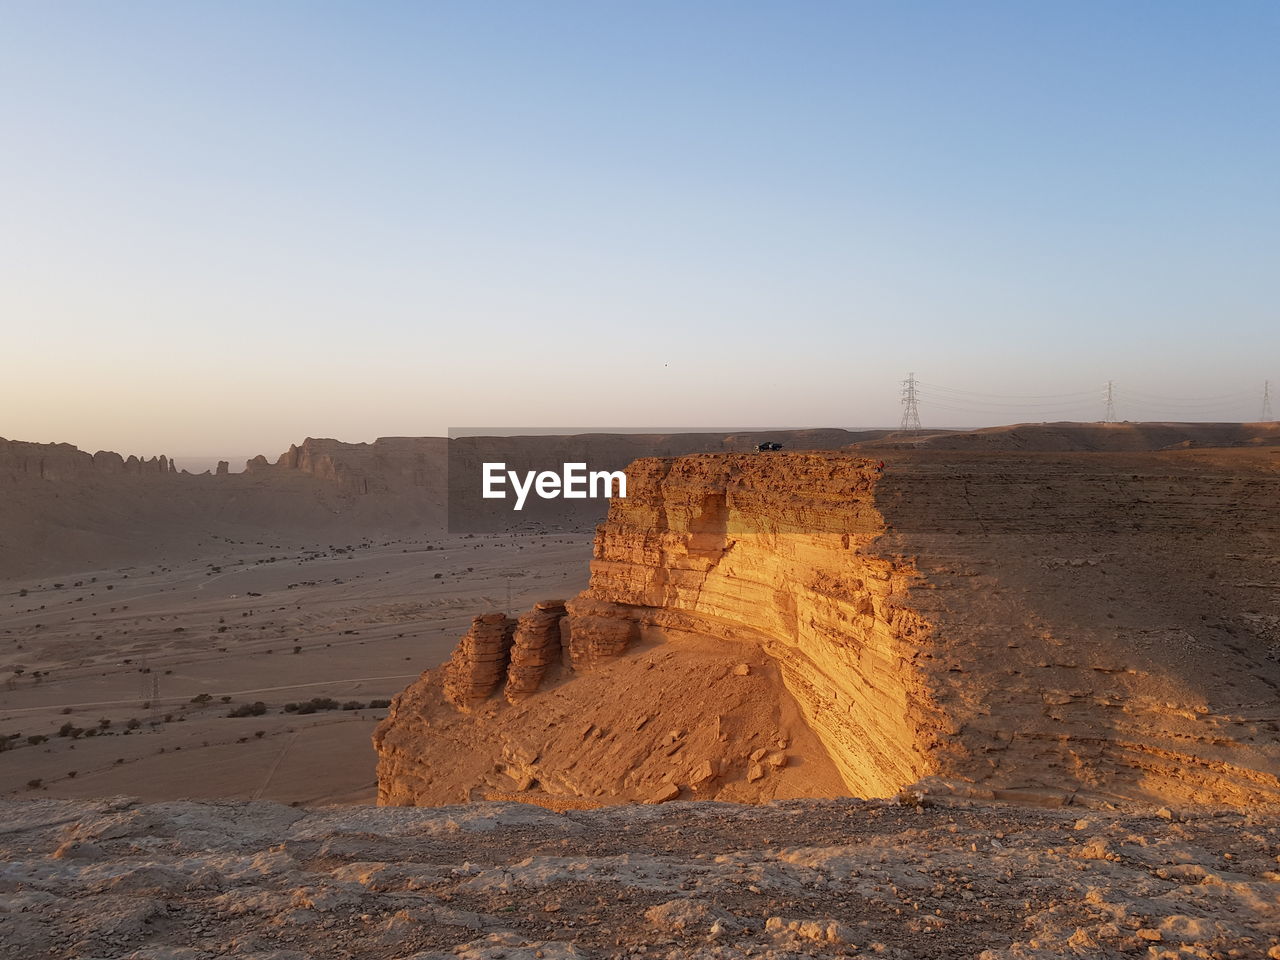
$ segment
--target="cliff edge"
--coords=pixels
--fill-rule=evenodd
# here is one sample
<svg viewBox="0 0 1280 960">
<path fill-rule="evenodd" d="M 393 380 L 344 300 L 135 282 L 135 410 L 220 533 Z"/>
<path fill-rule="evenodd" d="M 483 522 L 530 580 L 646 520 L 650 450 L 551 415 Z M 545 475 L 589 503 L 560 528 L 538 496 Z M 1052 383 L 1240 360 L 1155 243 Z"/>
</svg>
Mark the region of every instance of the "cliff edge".
<svg viewBox="0 0 1280 960">
<path fill-rule="evenodd" d="M 841 453 L 719 454 L 637 460 L 629 470 L 629 498 L 614 501 L 595 542 L 589 589 L 561 606 L 552 601 L 517 622 L 498 612 L 479 617 L 449 664 L 427 673 L 399 697 L 377 734 L 380 803 L 407 806 L 513 796 L 560 805 L 699 798 L 757 801 L 793 796 L 890 796 L 907 787 L 1037 803 L 1280 803 L 1280 743 L 1275 706 L 1280 685 L 1280 620 L 1274 613 L 1274 565 L 1280 543 L 1280 472 L 1274 452 L 1234 450 L 1128 454 L 892 452 L 882 473 L 876 459 Z M 548 619 L 558 620 L 560 644 L 552 644 Z"/>
</svg>

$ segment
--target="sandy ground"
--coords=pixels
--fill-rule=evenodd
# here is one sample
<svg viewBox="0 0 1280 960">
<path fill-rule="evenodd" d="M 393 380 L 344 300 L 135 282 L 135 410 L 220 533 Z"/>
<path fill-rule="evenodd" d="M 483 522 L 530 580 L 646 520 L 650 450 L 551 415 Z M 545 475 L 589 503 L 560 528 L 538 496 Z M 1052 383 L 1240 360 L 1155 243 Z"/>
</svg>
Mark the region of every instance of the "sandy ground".
<svg viewBox="0 0 1280 960">
<path fill-rule="evenodd" d="M 0 800 L 0 957 L 23 960 L 107 957 L 137 960 L 207 960 L 226 956 L 271 960 L 515 960 L 634 957 L 698 960 L 745 958 L 865 957 L 892 960 L 1029 960 L 1033 958 L 1280 958 L 1280 819 L 1239 812 L 1074 813 L 956 802 L 797 800 L 759 806 L 707 803 L 615 807 L 558 814 L 514 803 L 441 808 L 331 807 L 306 811 L 269 803 L 139 805 L 132 801 L 41 800 Z"/>
<path fill-rule="evenodd" d="M 365 541 L 339 545 L 223 542 L 217 551 L 181 564 L 74 571 L 58 577 L 0 582 L 0 737 L 11 737 L 0 759 L 0 795 L 36 790 L 60 797 L 89 797 L 126 793 L 146 799 L 213 798 L 273 799 L 287 803 L 372 802 L 376 794 L 371 732 L 386 709 L 368 707 L 370 701 L 390 700 L 423 670 L 443 662 L 477 610 L 521 611 L 540 598 L 573 595 L 585 585 L 590 539 L 577 533 Z M 315 698 L 362 704 L 362 709 L 284 712 L 285 705 Z M 261 701 L 266 709 L 261 715 L 231 718 L 229 711 Z M 57 735 L 68 724 L 83 731 L 78 737 Z"/>
</svg>

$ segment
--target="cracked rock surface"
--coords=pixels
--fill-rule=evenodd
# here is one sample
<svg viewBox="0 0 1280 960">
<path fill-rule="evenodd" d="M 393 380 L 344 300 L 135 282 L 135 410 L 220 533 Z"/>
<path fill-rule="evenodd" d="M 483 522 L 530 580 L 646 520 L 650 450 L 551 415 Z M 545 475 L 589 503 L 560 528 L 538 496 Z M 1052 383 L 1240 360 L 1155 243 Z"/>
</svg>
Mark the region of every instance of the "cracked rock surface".
<svg viewBox="0 0 1280 960">
<path fill-rule="evenodd" d="M 622 806 L 559 814 L 521 804 L 478 804 L 441 808 L 341 807 L 306 810 L 267 803 L 225 803 L 37 800 L 4 802 L 0 880 L 0 956 L 14 960 L 106 958 L 201 960 L 230 956 L 266 960 L 426 960 L 430 958 L 738 958 L 861 957 L 1002 960 L 1055 957 L 1265 957 L 1280 954 L 1280 816 L 1223 811 L 1147 814 L 1052 810 L 911 797 L 898 801 L 808 800 L 749 806 L 721 803 Z"/>
</svg>

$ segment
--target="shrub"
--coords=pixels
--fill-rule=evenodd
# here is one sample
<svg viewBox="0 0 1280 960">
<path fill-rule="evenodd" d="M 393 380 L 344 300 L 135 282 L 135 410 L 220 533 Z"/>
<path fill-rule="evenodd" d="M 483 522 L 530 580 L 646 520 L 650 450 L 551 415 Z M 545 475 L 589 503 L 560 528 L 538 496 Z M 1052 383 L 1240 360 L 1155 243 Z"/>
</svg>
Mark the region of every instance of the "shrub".
<svg viewBox="0 0 1280 960">
<path fill-rule="evenodd" d="M 296 712 L 300 714 L 310 714 L 319 711 L 340 709 L 340 704 L 336 700 L 326 697 L 316 697 L 308 701 L 298 704 Z"/>
</svg>

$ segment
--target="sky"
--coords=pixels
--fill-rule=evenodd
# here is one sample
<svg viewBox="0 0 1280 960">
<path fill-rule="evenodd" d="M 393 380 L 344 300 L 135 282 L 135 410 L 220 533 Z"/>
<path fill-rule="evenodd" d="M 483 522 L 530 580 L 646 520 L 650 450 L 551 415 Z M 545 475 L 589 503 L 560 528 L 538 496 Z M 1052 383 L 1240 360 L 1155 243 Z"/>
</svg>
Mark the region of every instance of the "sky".
<svg viewBox="0 0 1280 960">
<path fill-rule="evenodd" d="M 306 436 L 438 435 L 464 426 L 884 426 L 899 422 L 901 380 L 918 376 L 924 426 L 967 426 L 1026 420 L 1103 418 L 1105 382 L 1112 380 L 1119 419 L 1257 419 L 1267 378 L 1280 405 L 1280 5 L 1270 2 L 718 2 L 195 2 L 0 2 L 0 436 L 149 455 L 272 456 Z"/>
</svg>

